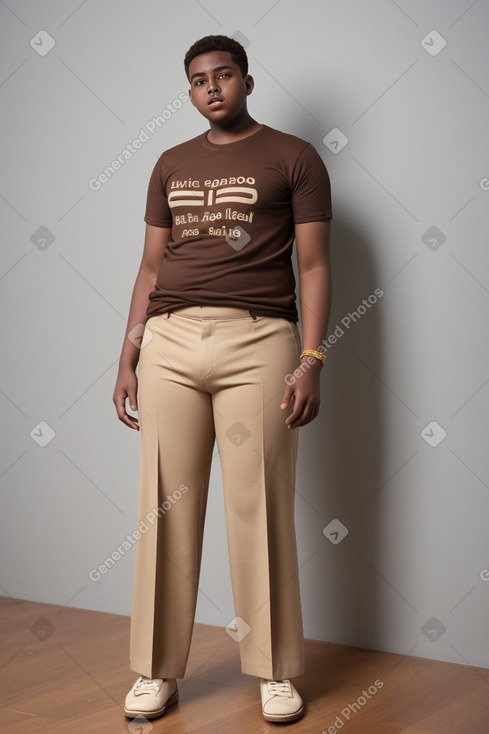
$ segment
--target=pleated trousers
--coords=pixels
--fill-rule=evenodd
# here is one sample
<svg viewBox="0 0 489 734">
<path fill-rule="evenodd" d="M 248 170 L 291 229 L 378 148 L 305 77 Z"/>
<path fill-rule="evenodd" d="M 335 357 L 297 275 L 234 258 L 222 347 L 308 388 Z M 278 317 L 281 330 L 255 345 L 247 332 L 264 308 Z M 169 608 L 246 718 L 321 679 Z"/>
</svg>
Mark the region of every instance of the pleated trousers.
<svg viewBox="0 0 489 734">
<path fill-rule="evenodd" d="M 303 635 L 294 516 L 294 495 L 298 429 L 288 429 L 284 423 L 289 410 L 279 409 L 287 375 L 299 365 L 300 339 L 296 324 L 283 318 L 257 316 L 242 308 L 192 306 L 149 318 L 145 324 L 138 369 L 138 412 L 141 440 L 138 517 L 139 536 L 136 544 L 130 642 L 130 669 L 150 678 L 184 678 L 191 642 L 198 591 L 210 468 L 216 440 L 221 464 L 230 571 L 242 673 L 271 679 L 284 679 L 304 673 Z"/>
</svg>

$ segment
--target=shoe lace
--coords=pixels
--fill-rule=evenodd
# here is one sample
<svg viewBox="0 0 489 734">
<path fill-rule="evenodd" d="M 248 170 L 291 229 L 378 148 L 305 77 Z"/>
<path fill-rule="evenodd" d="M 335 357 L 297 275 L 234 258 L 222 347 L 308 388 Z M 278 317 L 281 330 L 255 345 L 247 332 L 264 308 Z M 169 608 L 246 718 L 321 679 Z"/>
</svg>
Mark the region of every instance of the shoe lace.
<svg viewBox="0 0 489 734">
<path fill-rule="evenodd" d="M 148 689 L 154 690 L 156 692 L 160 689 L 161 681 L 157 679 L 145 679 L 140 677 L 134 686 L 135 690 Z"/>
<path fill-rule="evenodd" d="M 291 696 L 292 693 L 291 688 L 291 684 L 290 680 L 286 679 L 281 681 L 272 681 L 274 680 L 267 681 L 268 690 L 271 694 L 281 696 Z"/>
</svg>

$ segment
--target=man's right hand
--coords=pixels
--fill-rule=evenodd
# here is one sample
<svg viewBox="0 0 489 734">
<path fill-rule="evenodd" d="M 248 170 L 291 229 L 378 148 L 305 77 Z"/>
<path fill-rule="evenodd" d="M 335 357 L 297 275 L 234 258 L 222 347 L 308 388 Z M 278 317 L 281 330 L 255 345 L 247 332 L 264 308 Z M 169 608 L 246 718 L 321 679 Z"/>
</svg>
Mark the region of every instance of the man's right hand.
<svg viewBox="0 0 489 734">
<path fill-rule="evenodd" d="M 136 411 L 138 410 L 137 401 L 137 390 L 138 382 L 135 370 L 130 367 L 120 367 L 113 395 L 113 399 L 119 419 L 129 427 L 136 430 L 140 430 L 138 419 L 128 414 L 126 410 L 126 399 L 128 399 L 130 408 Z"/>
</svg>

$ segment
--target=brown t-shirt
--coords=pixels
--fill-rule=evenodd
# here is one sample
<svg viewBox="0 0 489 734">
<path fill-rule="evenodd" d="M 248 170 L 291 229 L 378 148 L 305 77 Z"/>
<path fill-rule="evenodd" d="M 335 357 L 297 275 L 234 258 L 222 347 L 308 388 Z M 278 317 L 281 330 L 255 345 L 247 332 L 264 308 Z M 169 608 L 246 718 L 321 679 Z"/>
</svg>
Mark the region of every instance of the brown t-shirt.
<svg viewBox="0 0 489 734">
<path fill-rule="evenodd" d="M 220 305 L 252 309 L 258 315 L 284 317 L 292 321 L 298 320 L 295 296 L 295 280 L 291 260 L 295 224 L 332 218 L 330 179 L 323 161 L 313 146 L 305 140 L 263 125 L 256 133 L 235 142 L 219 145 L 209 142 L 206 132 L 163 153 L 154 167 L 148 187 L 145 222 L 156 227 L 172 228 L 172 237 L 164 251 L 154 290 L 149 294 L 148 317 L 189 305 Z"/>
</svg>

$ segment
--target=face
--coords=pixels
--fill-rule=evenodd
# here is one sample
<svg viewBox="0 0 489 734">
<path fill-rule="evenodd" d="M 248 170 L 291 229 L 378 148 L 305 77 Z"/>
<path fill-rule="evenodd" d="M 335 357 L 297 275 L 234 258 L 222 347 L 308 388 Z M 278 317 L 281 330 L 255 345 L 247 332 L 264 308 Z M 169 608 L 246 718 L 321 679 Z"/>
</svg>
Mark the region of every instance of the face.
<svg viewBox="0 0 489 734">
<path fill-rule="evenodd" d="M 254 84 L 250 74 L 243 78 L 240 68 L 232 59 L 230 52 L 214 51 L 198 55 L 192 60 L 189 66 L 190 87 L 189 94 L 191 102 L 206 119 L 218 125 L 224 125 L 236 119 L 241 114 L 246 111 L 246 97 L 252 92 Z"/>
</svg>

